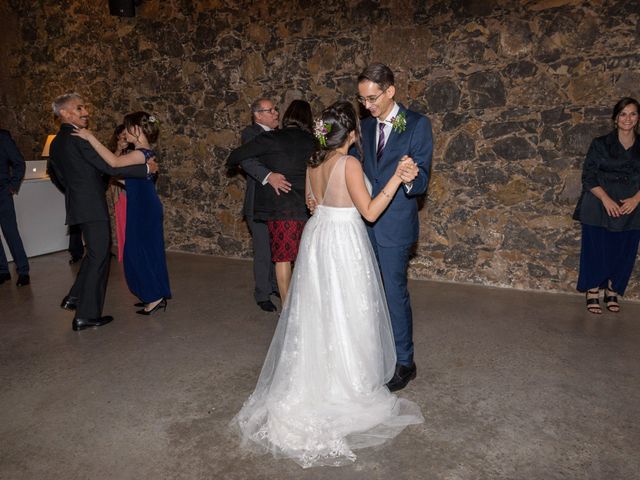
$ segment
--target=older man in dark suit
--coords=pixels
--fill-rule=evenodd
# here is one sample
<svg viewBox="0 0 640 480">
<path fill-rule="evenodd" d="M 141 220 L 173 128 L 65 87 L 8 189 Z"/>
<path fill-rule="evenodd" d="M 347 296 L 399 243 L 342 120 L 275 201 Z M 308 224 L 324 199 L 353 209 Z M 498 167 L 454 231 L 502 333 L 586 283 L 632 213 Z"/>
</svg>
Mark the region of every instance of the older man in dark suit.
<svg viewBox="0 0 640 480">
<path fill-rule="evenodd" d="M 254 278 L 255 284 L 254 297 L 259 307 L 266 311 L 276 311 L 276 306 L 271 302 L 270 295 L 278 293 L 269 241 L 269 235 L 266 223 L 254 221 L 254 201 L 257 188 L 265 188 L 268 183 L 277 193 L 281 192 L 285 193 L 290 190 L 291 185 L 282 174 L 271 171 L 256 159 L 252 158 L 243 161 L 240 165 L 247 175 L 246 191 L 243 209 L 243 213 L 252 235 L 254 258 Z M 260 134 L 277 128 L 279 123 L 279 112 L 271 100 L 264 98 L 259 98 L 251 106 L 253 123 L 242 131 L 241 140 L 244 145 Z M 230 168 L 238 166 L 229 164 Z"/>
<path fill-rule="evenodd" d="M 102 316 L 102 311 L 109 271 L 110 248 L 110 223 L 102 175 L 134 177 L 144 178 L 148 173 L 153 173 L 158 170 L 155 162 L 120 168 L 112 168 L 101 158 L 88 142 L 71 134 L 74 130 L 88 127 L 89 114 L 80 95 L 72 93 L 59 96 L 52 104 L 54 113 L 61 121 L 61 127 L 50 148 L 51 158 L 51 168 L 58 182 L 63 186 L 65 192 L 66 220 L 67 225 L 80 225 L 85 240 L 86 254 L 83 260 L 75 282 L 68 295 L 64 298 L 61 307 L 76 311 L 72 326 L 73 330 L 80 330 L 90 327 L 101 326 L 113 320 L 112 316 Z"/>
<path fill-rule="evenodd" d="M 15 263 L 18 275 L 17 286 L 24 286 L 30 283 L 28 259 L 18 230 L 13 197 L 18 191 L 25 173 L 25 163 L 21 154 L 8 131 L 0 129 L 0 226 Z M 0 284 L 11 279 L 6 255 L 0 243 Z"/>
</svg>

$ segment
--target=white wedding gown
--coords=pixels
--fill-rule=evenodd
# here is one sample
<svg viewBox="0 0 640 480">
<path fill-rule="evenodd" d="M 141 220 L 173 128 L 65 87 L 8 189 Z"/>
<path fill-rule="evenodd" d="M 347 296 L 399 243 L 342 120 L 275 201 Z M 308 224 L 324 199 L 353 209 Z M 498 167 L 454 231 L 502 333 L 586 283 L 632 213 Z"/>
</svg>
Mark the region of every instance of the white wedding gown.
<svg viewBox="0 0 640 480">
<path fill-rule="evenodd" d="M 390 321 L 379 271 L 363 220 L 350 199 L 345 182 L 345 156 L 336 162 L 331 173 L 324 197 L 305 226 L 289 292 L 255 390 L 231 423 L 240 428 L 243 448 L 282 457 L 291 458 L 303 467 L 344 465 L 355 461 L 354 449 L 378 445 L 397 435 L 408 425 L 424 422 L 419 406 L 390 393 L 385 384 L 393 375 L 396 357 Z"/>
</svg>

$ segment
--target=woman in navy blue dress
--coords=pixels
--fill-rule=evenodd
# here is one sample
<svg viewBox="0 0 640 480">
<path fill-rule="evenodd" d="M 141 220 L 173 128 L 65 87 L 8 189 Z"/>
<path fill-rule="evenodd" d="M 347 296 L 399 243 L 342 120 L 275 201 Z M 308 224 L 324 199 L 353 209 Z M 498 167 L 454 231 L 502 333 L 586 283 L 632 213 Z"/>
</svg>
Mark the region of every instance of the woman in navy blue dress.
<svg viewBox="0 0 640 480">
<path fill-rule="evenodd" d="M 137 306 L 145 307 L 137 311 L 138 314 L 150 315 L 161 309 L 166 310 L 167 300 L 171 295 L 165 253 L 163 225 L 163 208 L 155 188 L 155 175 L 149 175 L 145 178 L 125 178 L 127 198 L 126 230 L 123 261 L 125 276 L 129 288 L 141 301 Z M 139 111 L 124 116 L 124 123 L 127 141 L 135 146 L 135 151 L 117 157 L 87 130 L 81 130 L 76 133 L 89 142 L 107 163 L 119 166 L 147 161 L 156 155 L 149 145 L 157 140 L 159 133 L 159 122 L 156 117 L 145 112 Z"/>
</svg>

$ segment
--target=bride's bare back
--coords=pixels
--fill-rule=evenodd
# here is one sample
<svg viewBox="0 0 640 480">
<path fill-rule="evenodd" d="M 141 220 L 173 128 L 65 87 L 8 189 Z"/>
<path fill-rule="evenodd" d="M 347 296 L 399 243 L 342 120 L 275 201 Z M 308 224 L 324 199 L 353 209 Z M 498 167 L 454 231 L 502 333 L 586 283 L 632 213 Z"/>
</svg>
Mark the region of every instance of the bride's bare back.
<svg viewBox="0 0 640 480">
<path fill-rule="evenodd" d="M 326 161 L 314 168 L 310 167 L 307 170 L 307 184 L 308 192 L 317 203 L 321 205 L 338 208 L 353 208 L 354 204 L 350 196 L 346 185 L 345 174 L 345 162 L 347 158 L 354 158 L 344 155 L 336 154 Z"/>
<path fill-rule="evenodd" d="M 366 185 L 364 172 L 361 163 L 353 156 L 336 154 L 315 168 L 307 168 L 307 194 L 319 205 L 340 208 L 350 208 L 355 207 L 365 219 L 374 222 L 386 208 L 395 194 L 400 183 L 398 175 L 394 175 L 389 181 L 381 193 L 372 199 L 370 192 Z"/>
</svg>

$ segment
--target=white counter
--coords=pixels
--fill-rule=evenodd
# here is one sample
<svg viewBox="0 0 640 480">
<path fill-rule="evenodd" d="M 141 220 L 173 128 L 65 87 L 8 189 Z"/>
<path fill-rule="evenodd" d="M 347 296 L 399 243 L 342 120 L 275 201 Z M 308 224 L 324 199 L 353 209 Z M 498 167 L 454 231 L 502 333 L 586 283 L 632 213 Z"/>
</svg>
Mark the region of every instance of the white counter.
<svg viewBox="0 0 640 480">
<path fill-rule="evenodd" d="M 14 196 L 14 200 L 18 227 L 25 249 L 27 256 L 31 257 L 48 253 L 66 250 L 68 246 L 67 228 L 65 224 L 65 206 L 64 195 L 58 191 L 49 178 L 39 178 L 24 180 L 18 194 Z M 12 257 L 4 238 L 0 232 L 0 237 L 8 260 L 12 261 Z"/>
</svg>

